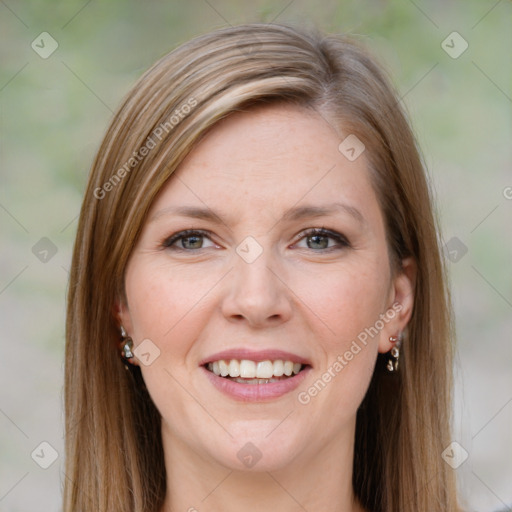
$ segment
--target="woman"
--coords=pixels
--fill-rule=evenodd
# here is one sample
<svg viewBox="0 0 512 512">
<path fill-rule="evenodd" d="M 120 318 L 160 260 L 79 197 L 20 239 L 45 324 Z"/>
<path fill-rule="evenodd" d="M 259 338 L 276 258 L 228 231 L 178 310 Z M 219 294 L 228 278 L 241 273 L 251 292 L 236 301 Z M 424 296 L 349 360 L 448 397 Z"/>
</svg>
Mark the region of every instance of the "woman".
<svg viewBox="0 0 512 512">
<path fill-rule="evenodd" d="M 68 304 L 66 360 L 66 471 L 64 511 L 193 511 L 270 510 L 424 512 L 458 510 L 453 472 L 441 455 L 450 442 L 449 423 L 452 349 L 449 304 L 428 187 L 415 142 L 396 95 L 380 69 L 359 45 L 344 37 L 326 37 L 279 25 L 252 24 L 221 30 L 192 40 L 159 60 L 133 87 L 111 123 L 93 165 L 82 208 L 73 259 Z"/>
</svg>

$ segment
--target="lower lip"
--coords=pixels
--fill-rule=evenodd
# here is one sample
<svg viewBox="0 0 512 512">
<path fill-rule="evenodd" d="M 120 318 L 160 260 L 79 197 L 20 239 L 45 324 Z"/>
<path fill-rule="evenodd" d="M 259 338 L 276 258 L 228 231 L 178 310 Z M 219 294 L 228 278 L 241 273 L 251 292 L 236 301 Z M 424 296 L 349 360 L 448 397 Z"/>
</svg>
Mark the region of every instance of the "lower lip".
<svg viewBox="0 0 512 512">
<path fill-rule="evenodd" d="M 292 391 L 298 387 L 312 368 L 308 366 L 297 374 L 284 380 L 265 384 L 242 384 L 217 375 L 203 367 L 202 368 L 210 382 L 220 391 L 230 397 L 243 402 L 260 402 L 278 398 Z"/>
</svg>

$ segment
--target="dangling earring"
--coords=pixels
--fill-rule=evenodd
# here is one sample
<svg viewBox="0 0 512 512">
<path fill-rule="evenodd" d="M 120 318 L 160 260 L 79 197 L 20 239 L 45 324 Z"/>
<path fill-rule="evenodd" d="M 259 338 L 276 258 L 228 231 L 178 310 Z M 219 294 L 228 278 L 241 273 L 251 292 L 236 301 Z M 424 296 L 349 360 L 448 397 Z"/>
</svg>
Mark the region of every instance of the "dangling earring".
<svg viewBox="0 0 512 512">
<path fill-rule="evenodd" d="M 402 340 L 401 332 L 397 337 L 391 336 L 389 339 L 390 342 L 395 344 L 390 351 L 390 355 L 386 365 L 387 370 L 391 373 L 397 372 L 398 368 L 400 351 L 400 347 Z"/>
<path fill-rule="evenodd" d="M 120 326 L 121 334 L 122 338 L 120 344 L 121 351 L 121 355 L 126 361 L 134 357 L 133 350 L 132 352 L 133 346 L 133 342 L 132 338 L 128 336 L 123 326 Z"/>
</svg>

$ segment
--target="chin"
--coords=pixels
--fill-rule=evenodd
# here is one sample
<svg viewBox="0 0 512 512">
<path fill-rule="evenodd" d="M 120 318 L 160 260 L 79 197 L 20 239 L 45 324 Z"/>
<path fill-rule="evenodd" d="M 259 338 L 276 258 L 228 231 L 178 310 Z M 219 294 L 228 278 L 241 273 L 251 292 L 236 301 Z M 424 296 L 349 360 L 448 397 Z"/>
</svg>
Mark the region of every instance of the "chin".
<svg viewBox="0 0 512 512">
<path fill-rule="evenodd" d="M 233 438 L 226 443 L 217 443 L 218 448 L 225 448 L 222 452 L 211 453 L 221 464 L 232 470 L 241 471 L 271 472 L 281 470 L 291 465 L 298 454 L 306 447 L 302 446 L 298 431 L 290 432 L 290 422 L 285 420 L 282 425 L 278 425 L 282 419 L 262 422 L 244 422 L 244 432 L 232 432 Z"/>
</svg>

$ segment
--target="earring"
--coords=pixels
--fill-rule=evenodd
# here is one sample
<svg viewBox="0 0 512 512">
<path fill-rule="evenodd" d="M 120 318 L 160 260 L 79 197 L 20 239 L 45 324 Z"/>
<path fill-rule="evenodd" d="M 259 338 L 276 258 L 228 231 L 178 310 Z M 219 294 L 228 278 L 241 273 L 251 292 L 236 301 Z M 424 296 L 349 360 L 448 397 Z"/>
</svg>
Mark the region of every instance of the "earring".
<svg viewBox="0 0 512 512">
<path fill-rule="evenodd" d="M 133 342 L 132 338 L 128 336 L 123 326 L 120 326 L 121 334 L 122 338 L 120 344 L 121 351 L 121 355 L 124 359 L 128 360 L 134 357 L 133 350 L 132 352 L 133 346 Z"/>
<path fill-rule="evenodd" d="M 400 350 L 400 346 L 402 341 L 402 337 L 400 333 L 397 337 L 391 336 L 389 339 L 390 342 L 395 344 L 390 351 L 390 355 L 386 365 L 387 370 L 391 373 L 395 373 L 398 369 Z"/>
</svg>

